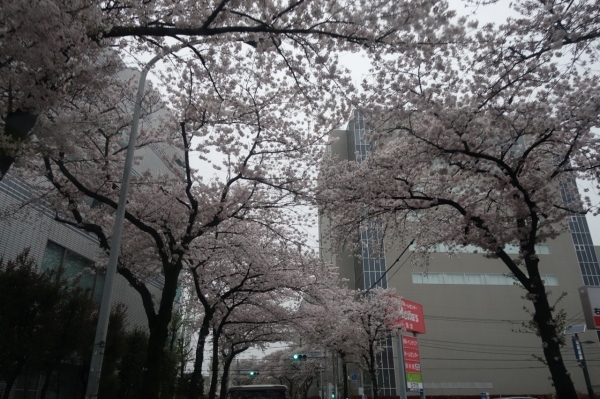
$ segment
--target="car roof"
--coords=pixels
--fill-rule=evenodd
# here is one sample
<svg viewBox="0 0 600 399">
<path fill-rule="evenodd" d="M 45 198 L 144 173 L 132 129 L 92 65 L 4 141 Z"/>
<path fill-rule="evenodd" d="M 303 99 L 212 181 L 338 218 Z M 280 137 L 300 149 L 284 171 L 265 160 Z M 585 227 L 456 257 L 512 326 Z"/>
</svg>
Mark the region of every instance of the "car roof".
<svg viewBox="0 0 600 399">
<path fill-rule="evenodd" d="M 261 389 L 259 390 L 272 389 L 279 389 L 277 390 L 283 389 L 287 390 L 287 386 L 283 385 L 244 385 L 242 386 L 234 386 L 229 388 L 229 391 L 248 390 L 256 390 Z"/>
</svg>

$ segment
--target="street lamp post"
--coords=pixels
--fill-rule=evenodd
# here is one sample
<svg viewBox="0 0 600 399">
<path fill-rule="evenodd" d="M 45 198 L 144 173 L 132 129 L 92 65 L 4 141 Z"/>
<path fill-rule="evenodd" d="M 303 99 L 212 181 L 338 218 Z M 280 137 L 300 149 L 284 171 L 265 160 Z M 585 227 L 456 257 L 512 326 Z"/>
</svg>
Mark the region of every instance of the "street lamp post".
<svg viewBox="0 0 600 399">
<path fill-rule="evenodd" d="M 185 47 L 198 43 L 198 41 L 193 41 L 176 46 L 168 52 L 157 55 L 148 62 L 142 70 L 140 75 L 127 151 L 115 220 L 106 274 L 94 343 L 86 391 L 86 399 L 93 399 L 97 398 L 98 393 L 105 346 L 114 288 L 114 280 L 116 275 L 118 259 L 120 250 L 122 232 L 128 188 L 131 175 L 139 122 L 144 94 L 146 78 L 150 70 L 160 59 Z"/>
</svg>

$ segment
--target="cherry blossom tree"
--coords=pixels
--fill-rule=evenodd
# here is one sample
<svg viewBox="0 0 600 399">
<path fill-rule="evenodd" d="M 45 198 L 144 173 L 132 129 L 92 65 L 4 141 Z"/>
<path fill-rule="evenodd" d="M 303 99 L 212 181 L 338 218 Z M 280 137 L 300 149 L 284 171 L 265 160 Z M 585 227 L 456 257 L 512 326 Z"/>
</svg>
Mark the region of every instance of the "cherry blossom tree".
<svg viewBox="0 0 600 399">
<path fill-rule="evenodd" d="M 223 365 L 220 386 L 219 397 L 226 397 L 229 385 L 231 370 L 233 362 L 237 356 L 252 347 L 260 349 L 264 349 L 269 343 L 278 342 L 284 340 L 286 335 L 287 330 L 281 326 L 280 319 L 273 322 L 262 322 L 267 320 L 256 320 L 255 316 L 256 308 L 248 307 L 240 319 L 234 319 L 230 321 L 222 331 L 220 347 L 221 356 Z M 250 323 L 245 322 L 251 320 Z"/>
<path fill-rule="evenodd" d="M 273 52 L 300 84 L 305 84 L 310 69 L 329 79 L 340 74 L 335 55 L 340 51 L 363 49 L 401 51 L 412 45 L 434 45 L 448 39 L 458 31 L 445 25 L 452 16 L 444 2 L 425 0 L 414 2 L 310 1 L 248 3 L 225 0 L 183 1 L 175 3 L 165 0 L 145 2 L 38 0 L 34 1 L 3 1 L 0 16 L 3 25 L 0 66 L 0 113 L 3 123 L 0 159 L 0 179 L 30 142 L 38 116 L 48 110 L 68 104 L 82 89 L 97 90 L 107 87 L 106 80 L 121 67 L 118 54 L 142 58 L 149 54 L 166 53 L 172 44 L 183 41 L 195 43 L 189 47 L 195 55 L 194 67 L 204 72 L 208 79 L 228 65 L 217 62 L 222 53 L 239 53 L 242 45 L 259 53 Z M 185 68 L 188 64 L 171 55 L 170 60 L 175 67 Z M 54 134 L 49 142 L 66 138 Z M 165 85 L 177 87 L 177 82 L 169 81 Z M 266 75 L 265 79 L 277 78 Z"/>
<path fill-rule="evenodd" d="M 347 367 L 348 362 L 359 362 L 360 360 L 355 352 L 354 329 L 350 326 L 351 322 L 347 319 L 349 304 L 355 300 L 356 292 L 334 285 L 321 290 L 309 296 L 305 296 L 300 310 L 303 316 L 295 323 L 297 332 L 305 345 L 320 349 L 324 349 L 340 357 L 342 366 L 342 378 L 343 384 L 342 397 L 348 398 Z"/>
<path fill-rule="evenodd" d="M 155 117 L 161 105 L 152 93 L 148 95 L 144 112 L 155 119 L 146 118 L 138 146 L 153 146 L 161 136 L 183 149 L 184 160 L 163 156 L 167 171 L 161 174 L 145 170 L 142 158 L 128 201 L 123 245 L 118 271 L 141 296 L 148 320 L 150 332 L 142 396 L 150 398 L 157 396 L 162 358 L 179 278 L 183 268 L 196 268 L 213 260 L 218 267 L 220 259 L 211 258 L 216 247 L 222 253 L 228 250 L 226 236 L 236 234 L 257 245 L 278 244 L 272 251 L 254 247 L 257 252 L 247 259 L 279 270 L 281 288 L 296 274 L 291 266 L 287 271 L 280 260 L 287 259 L 289 265 L 306 269 L 298 275 L 315 276 L 321 264 L 311 255 L 305 254 L 306 238 L 299 234 L 299 227 L 310 220 L 301 207 L 309 203 L 315 172 L 309 167 L 317 162 L 319 137 L 326 134 L 327 117 L 317 108 L 296 109 L 290 106 L 291 100 L 300 106 L 318 97 L 314 95 L 321 87 L 290 85 L 286 88 L 288 96 L 283 98 L 271 85 L 262 85 L 260 55 L 255 54 L 255 62 L 248 66 L 237 64 L 237 74 L 226 69 L 223 75 L 212 74 L 211 85 L 219 89 L 210 93 L 219 100 L 211 104 L 205 92 L 206 107 L 194 100 L 200 96 L 193 69 L 183 81 L 188 101 L 179 97 L 184 121 L 177 124 L 170 114 Z M 127 99 L 121 100 L 122 92 L 115 87 L 112 92 L 83 92 L 72 102 L 69 117 L 45 113 L 39 116 L 46 127 L 73 133 L 74 141 L 61 141 L 45 146 L 42 160 L 18 171 L 26 178 L 42 173 L 45 179 L 29 179 L 43 198 L 44 205 L 56 209 L 56 220 L 95 234 L 102 248 L 108 251 L 120 184 L 120 165 L 124 156 L 123 131 L 130 122 Z M 203 165 L 216 174 L 199 177 L 191 166 L 192 139 L 204 153 L 212 152 L 210 157 L 202 156 Z M 155 302 L 146 284 L 148 278 L 160 274 L 164 277 L 165 282 L 161 297 Z M 309 135 L 302 120 L 310 117 L 314 122 Z M 306 277 L 297 278 L 296 287 L 306 281 Z M 200 268 L 199 279 L 210 270 Z M 282 88 L 287 82 L 281 77 Z"/>
<path fill-rule="evenodd" d="M 534 245 L 549 241 L 566 230 L 569 215 L 582 215 L 594 208 L 588 198 L 579 199 L 574 179 L 595 180 L 600 163 L 598 140 L 592 130 L 597 127 L 600 105 L 597 96 L 599 80 L 587 67 L 596 60 L 598 44 L 597 9 L 591 2 L 581 1 L 572 3 L 524 1 L 512 3 L 517 15 L 499 26 L 487 25 L 475 31 L 463 45 L 448 47 L 442 51 L 416 51 L 415 56 L 385 61 L 374 66 L 374 78 L 365 84 L 367 101 L 362 114 L 371 130 L 365 139 L 371 151 L 362 163 L 329 161 L 325 167 L 327 177 L 323 178 L 323 210 L 336 225 L 338 241 L 355 233 L 362 221 L 370 220 L 380 224 L 386 233 L 405 245 L 414 238 L 416 251 L 425 255 L 435 244 L 445 244 L 452 250 L 472 244 L 487 256 L 500 259 L 525 290 L 533 308 L 533 320 L 543 344 L 545 360 L 559 398 L 576 398 L 575 390 L 561 355 L 562 332 L 557 329 L 555 314 L 540 274 L 540 261 Z M 519 255 L 511 258 L 506 246 L 518 247 Z"/>
<path fill-rule="evenodd" d="M 299 334 L 303 337 L 303 341 L 331 350 L 342 357 L 343 377 L 346 381 L 346 362 L 351 359 L 357 361 L 368 374 L 373 386 L 374 399 L 379 397 L 377 374 L 380 364 L 379 354 L 386 341 L 400 332 L 402 328 L 398 321 L 402 316 L 402 303 L 400 297 L 394 295 L 394 290 L 378 288 L 370 291 L 356 291 L 343 288 L 331 287 L 323 290 L 311 297 L 307 297 L 301 308 L 305 318 L 301 318 L 298 324 Z M 347 394 L 347 385 L 344 385 L 345 394 Z"/>
<path fill-rule="evenodd" d="M 234 333 L 245 336 L 251 332 L 258 333 L 262 331 L 263 341 L 267 335 L 264 330 L 271 331 L 272 340 L 280 339 L 284 331 L 289 330 L 289 323 L 299 316 L 291 304 L 298 301 L 302 292 L 309 292 L 335 282 L 335 274 L 313 254 L 303 252 L 299 236 L 274 225 L 268 226 L 252 224 L 241 225 L 237 224 L 234 229 L 217 229 L 211 250 L 202 252 L 206 258 L 197 258 L 196 263 L 190 265 L 196 296 L 200 304 L 203 315 L 199 328 L 198 342 L 190 392 L 190 397 L 196 397 L 202 393 L 201 374 L 207 337 L 212 333 L 212 365 L 213 375 L 208 395 L 211 399 L 216 395 L 217 377 L 215 370 L 219 370 L 219 350 L 222 346 L 221 336 Z M 256 330 L 259 325 L 263 330 Z"/>
</svg>

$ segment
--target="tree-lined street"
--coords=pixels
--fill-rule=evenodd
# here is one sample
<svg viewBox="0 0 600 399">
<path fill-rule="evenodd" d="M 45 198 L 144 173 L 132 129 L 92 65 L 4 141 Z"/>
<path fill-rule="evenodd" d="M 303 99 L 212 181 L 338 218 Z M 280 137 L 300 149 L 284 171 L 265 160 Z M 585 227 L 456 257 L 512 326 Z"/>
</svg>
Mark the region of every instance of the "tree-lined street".
<svg viewBox="0 0 600 399">
<path fill-rule="evenodd" d="M 264 369 L 248 382 L 287 385 L 293 399 L 324 391 L 317 358 L 295 363 L 293 354 L 320 350 L 339 360 L 340 394 L 349 397 L 347 364 L 362 369 L 375 399 L 392 386 L 380 373 L 391 339 L 402 333 L 402 293 L 388 287 L 387 266 L 371 260 L 384 253 L 410 250 L 414 264 L 427 265 L 433 251 L 443 245 L 451 255 L 473 247 L 486 258 L 499 259 L 525 292 L 523 303 L 531 316 L 528 326 L 539 338 L 543 361 L 558 399 L 574 399 L 578 396 L 565 359 L 564 317 L 549 291 L 539 247 L 568 232 L 572 217 L 598 213 L 595 198 L 577 190 L 576 180 L 591 181 L 597 191 L 600 162 L 597 133 L 600 110 L 598 66 L 600 6 L 592 1 L 519 0 L 506 5 L 512 15 L 493 24 L 478 24 L 476 12 L 466 15 L 463 9 L 484 10 L 502 2 L 378 1 L 123 1 L 7 0 L 0 2 L 0 119 L 0 185 L 8 188 L 17 181 L 27 187 L 26 199 L 0 201 L 0 220 L 42 230 L 41 215 L 98 243 L 93 273 L 104 269 L 111 249 L 119 251 L 117 271 L 142 309 L 147 331 L 126 331 L 127 310 L 120 307 L 124 331 L 111 332 L 136 350 L 115 350 L 101 381 L 99 397 L 223 399 L 236 376 L 233 371 L 241 355 L 266 350 L 280 342 L 291 345 L 243 367 Z M 37 327 L 36 315 L 21 312 L 23 327 L 9 311 L 16 291 L 2 290 L 2 342 L 11 339 L 32 351 L 42 339 L 47 356 L 34 361 L 27 354 L 4 351 L 0 373 L 6 399 L 25 368 L 35 369 L 45 383 L 42 398 L 48 391 L 59 397 L 58 363 L 85 367 L 92 346 L 88 325 L 53 331 L 52 338 L 27 338 Z M 158 60 L 143 97 L 132 178 L 126 202 L 121 246 L 111 245 L 140 72 L 154 56 Z M 331 152 L 333 132 L 351 119 L 361 122 L 363 136 L 347 147 L 347 160 Z M 85 310 L 54 306 L 56 324 L 94 323 L 96 304 Z M 42 267 L 23 259 L 9 259 L 18 244 L 0 241 L 0 273 Z M 340 258 L 353 256 L 355 281 L 343 281 L 349 273 L 322 255 L 328 251 Z M 340 63 L 351 54 L 372 68 L 358 85 L 351 72 L 355 66 Z M 68 240 L 45 232 L 44 241 L 20 242 L 41 260 L 47 240 Z M 16 302 L 35 314 L 39 301 L 35 286 Z M 378 273 L 378 283 L 358 284 L 361 273 Z M 65 335 L 84 331 L 68 341 L 77 348 L 65 348 Z M 55 277 L 57 287 L 78 282 Z M 319 243 L 307 232 L 320 226 Z M 66 298 L 81 291 L 62 287 Z"/>
</svg>

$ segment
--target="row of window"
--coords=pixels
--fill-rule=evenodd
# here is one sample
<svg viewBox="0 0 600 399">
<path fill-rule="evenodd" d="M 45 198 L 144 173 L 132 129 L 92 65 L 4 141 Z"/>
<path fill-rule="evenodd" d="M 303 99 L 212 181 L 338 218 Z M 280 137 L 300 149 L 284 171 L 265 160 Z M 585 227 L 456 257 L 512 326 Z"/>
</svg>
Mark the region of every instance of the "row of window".
<svg viewBox="0 0 600 399">
<path fill-rule="evenodd" d="M 514 285 L 517 281 L 513 278 L 504 274 L 490 273 L 412 273 L 412 282 L 415 284 L 448 284 L 471 285 Z M 555 275 L 546 274 L 541 276 L 546 286 L 558 286 L 557 276 Z"/>
<path fill-rule="evenodd" d="M 424 382 L 424 388 L 436 389 L 445 388 L 472 388 L 489 389 L 494 387 L 492 382 Z"/>
<path fill-rule="evenodd" d="M 460 246 L 454 247 L 453 252 L 464 253 L 485 253 L 486 251 L 479 247 L 472 245 L 467 245 L 465 246 Z M 539 244 L 535 246 L 536 254 L 541 255 L 546 255 L 550 254 L 550 247 L 546 244 Z M 444 253 L 449 252 L 449 247 L 444 244 L 436 244 L 430 252 L 440 252 Z M 507 254 L 519 254 L 519 248 L 515 245 L 507 244 L 504 249 Z M 412 246 L 411 249 L 415 249 Z"/>
</svg>

